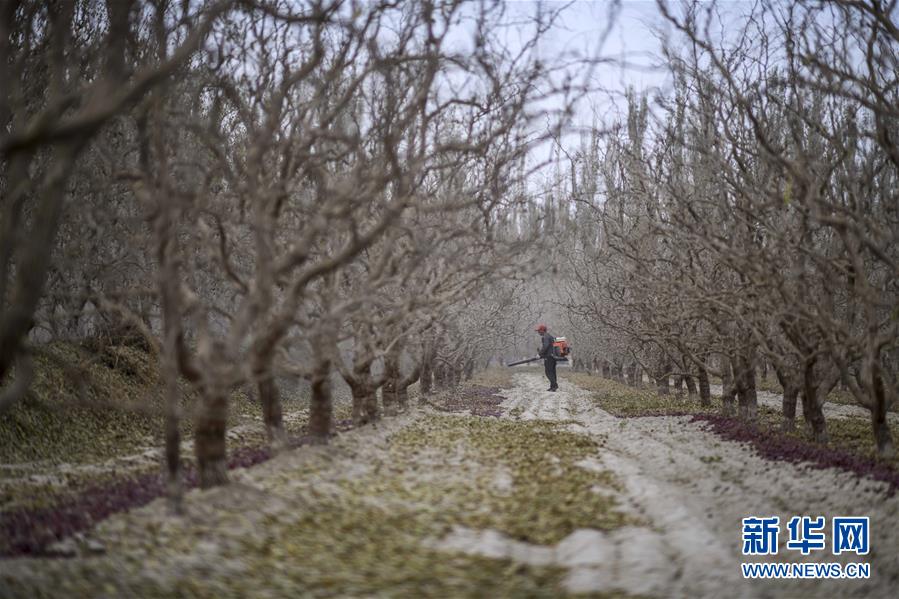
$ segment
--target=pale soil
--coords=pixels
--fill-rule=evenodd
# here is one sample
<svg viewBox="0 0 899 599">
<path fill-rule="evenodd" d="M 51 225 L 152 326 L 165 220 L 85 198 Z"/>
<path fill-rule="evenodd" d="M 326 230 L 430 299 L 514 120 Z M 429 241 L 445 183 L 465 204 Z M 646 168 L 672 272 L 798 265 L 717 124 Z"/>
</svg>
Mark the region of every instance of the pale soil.
<svg viewBox="0 0 899 599">
<path fill-rule="evenodd" d="M 619 498 L 631 513 L 646 522 L 646 526 L 621 529 L 609 534 L 581 529 L 554 547 L 538 547 L 510 541 L 495 533 L 458 530 L 444 540 L 446 547 L 486 555 L 503 556 L 529 563 L 554 563 L 570 567 L 565 586 L 572 592 L 616 590 L 653 596 L 804 597 L 863 596 L 890 597 L 899 582 L 899 532 L 895 525 L 899 512 L 899 496 L 885 497 L 885 485 L 831 469 L 815 470 L 792 464 L 764 460 L 747 447 L 722 440 L 685 417 L 657 417 L 617 419 L 590 402 L 590 393 L 563 381 L 559 393 L 544 392 L 545 380 L 535 373 L 516 374 L 516 386 L 506 394 L 507 416 L 525 419 L 576 420 L 571 429 L 602 440 L 595 462 L 583 464 L 613 471 L 625 487 Z M 871 563 L 872 576 L 869 580 L 775 581 L 742 580 L 741 570 L 741 518 L 755 516 L 781 516 L 780 553 L 769 561 L 852 561 L 863 559 Z M 827 516 L 828 527 L 833 516 L 861 515 L 871 516 L 871 554 L 863 558 L 830 555 L 829 548 L 806 557 L 786 549 L 786 522 L 794 515 Z"/>
<path fill-rule="evenodd" d="M 823 411 L 826 418 L 861 418 L 870 419 L 870 411 L 861 406 L 830 402 L 824 402 Z M 757 390 L 757 401 L 760 406 L 766 406 L 778 410 L 782 410 L 783 395 L 766 391 Z M 723 387 L 719 385 L 710 385 L 711 394 L 720 396 L 723 392 Z M 891 412 L 887 414 L 887 418 L 890 423 L 899 423 L 899 413 Z M 797 399 L 796 417 L 801 420 L 803 416 L 802 401 Z"/>
</svg>

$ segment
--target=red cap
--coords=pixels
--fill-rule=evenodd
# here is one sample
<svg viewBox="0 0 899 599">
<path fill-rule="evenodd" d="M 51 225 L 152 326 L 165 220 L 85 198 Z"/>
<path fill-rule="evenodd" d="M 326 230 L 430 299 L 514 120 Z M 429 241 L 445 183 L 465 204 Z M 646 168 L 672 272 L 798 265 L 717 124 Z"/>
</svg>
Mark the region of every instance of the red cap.
<svg viewBox="0 0 899 599">
<path fill-rule="evenodd" d="M 536 328 L 535 330 L 538 332 L 546 332 L 547 330 L 547 328 L 545 324 L 539 324 Z"/>
</svg>

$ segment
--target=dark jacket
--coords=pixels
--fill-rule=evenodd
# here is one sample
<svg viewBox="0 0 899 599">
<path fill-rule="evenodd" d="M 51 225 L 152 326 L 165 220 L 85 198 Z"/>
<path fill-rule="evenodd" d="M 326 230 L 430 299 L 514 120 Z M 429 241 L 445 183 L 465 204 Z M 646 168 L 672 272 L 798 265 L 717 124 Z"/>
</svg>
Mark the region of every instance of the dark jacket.
<svg viewBox="0 0 899 599">
<path fill-rule="evenodd" d="M 542 344 L 540 349 L 538 353 L 539 357 L 546 359 L 549 358 L 553 358 L 553 345 L 555 338 L 547 332 L 542 335 Z"/>
</svg>

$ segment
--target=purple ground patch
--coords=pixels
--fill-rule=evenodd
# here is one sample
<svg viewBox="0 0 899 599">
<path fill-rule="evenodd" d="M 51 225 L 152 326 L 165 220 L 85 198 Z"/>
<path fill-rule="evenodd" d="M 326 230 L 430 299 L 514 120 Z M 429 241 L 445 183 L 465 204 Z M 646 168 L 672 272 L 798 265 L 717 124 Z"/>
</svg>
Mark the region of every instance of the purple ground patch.
<svg viewBox="0 0 899 599">
<path fill-rule="evenodd" d="M 450 412 L 469 412 L 473 415 L 498 418 L 503 414 L 499 406 L 505 399 L 497 394 L 502 390 L 497 387 L 487 387 L 476 385 L 470 385 L 448 394 L 436 400 L 434 404 L 439 410 Z"/>
<path fill-rule="evenodd" d="M 889 465 L 871 458 L 859 456 L 843 450 L 814 444 L 782 433 L 761 430 L 755 425 L 735 418 L 712 414 L 694 414 L 690 420 L 707 424 L 711 431 L 726 439 L 750 444 L 763 457 L 770 460 L 797 463 L 806 463 L 815 468 L 835 468 L 852 473 L 860 477 L 869 477 L 875 480 L 889 484 L 889 495 L 893 495 L 899 487 L 899 473 Z"/>
<path fill-rule="evenodd" d="M 657 417 L 668 417 L 691 416 L 694 414 L 686 411 L 669 410 L 656 410 L 654 411 L 650 411 L 634 414 L 616 415 L 616 417 L 623 418 L 634 418 Z"/>
</svg>

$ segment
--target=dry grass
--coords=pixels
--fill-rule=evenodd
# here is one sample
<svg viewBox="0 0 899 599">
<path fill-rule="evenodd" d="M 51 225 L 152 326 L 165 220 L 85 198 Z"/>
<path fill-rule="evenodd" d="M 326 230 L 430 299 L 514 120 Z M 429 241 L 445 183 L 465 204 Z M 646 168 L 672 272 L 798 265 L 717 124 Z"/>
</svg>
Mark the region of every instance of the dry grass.
<svg viewBox="0 0 899 599">
<path fill-rule="evenodd" d="M 510 389 L 513 385 L 513 370 L 505 367 L 491 367 L 476 373 L 469 382 L 472 384 L 487 387 L 493 387 L 503 389 Z"/>
</svg>

